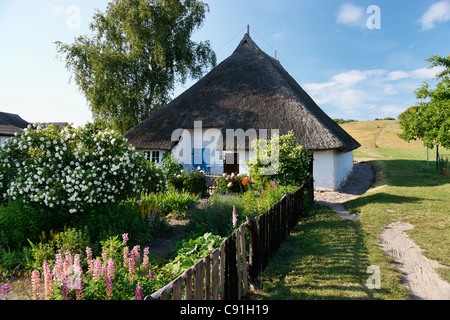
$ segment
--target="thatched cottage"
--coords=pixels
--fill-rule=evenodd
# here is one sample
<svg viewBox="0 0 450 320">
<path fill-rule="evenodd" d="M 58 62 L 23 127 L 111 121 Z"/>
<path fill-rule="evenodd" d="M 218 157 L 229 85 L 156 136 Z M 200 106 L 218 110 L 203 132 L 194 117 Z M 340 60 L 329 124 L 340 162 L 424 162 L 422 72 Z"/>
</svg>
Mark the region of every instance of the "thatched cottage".
<svg viewBox="0 0 450 320">
<path fill-rule="evenodd" d="M 167 105 L 159 109 L 138 125 L 127 132 L 125 136 L 137 149 L 145 152 L 149 160 L 160 162 L 164 151 L 172 151 L 175 158 L 180 160 L 186 168 L 199 167 L 209 172 L 239 172 L 244 173 L 248 171 L 245 161 L 254 155 L 250 142 L 254 138 L 270 138 L 273 133 L 283 135 L 292 130 L 300 144 L 313 152 L 313 173 L 316 189 L 335 190 L 346 177 L 353 165 L 353 150 L 361 145 L 323 112 L 312 99 L 286 71 L 277 60 L 264 53 L 254 42 L 247 32 L 231 56 L 224 60 L 199 81 Z"/>
<path fill-rule="evenodd" d="M 16 114 L 8 113 L 0 111 L 0 146 L 7 140 L 14 136 L 15 132 L 20 133 L 24 128 L 28 126 L 29 123 Z"/>
</svg>

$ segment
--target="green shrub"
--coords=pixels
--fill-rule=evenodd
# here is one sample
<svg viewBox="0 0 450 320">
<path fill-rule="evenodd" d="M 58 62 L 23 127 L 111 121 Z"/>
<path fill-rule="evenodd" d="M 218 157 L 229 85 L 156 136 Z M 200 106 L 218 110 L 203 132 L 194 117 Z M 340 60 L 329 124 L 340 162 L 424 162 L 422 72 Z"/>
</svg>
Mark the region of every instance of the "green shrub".
<svg viewBox="0 0 450 320">
<path fill-rule="evenodd" d="M 183 190 L 190 193 L 203 197 L 207 195 L 207 183 L 206 176 L 203 171 L 195 169 L 190 172 L 186 170 L 182 170 L 180 174 L 174 175 L 168 178 L 169 182 L 175 189 L 180 191 Z"/>
<path fill-rule="evenodd" d="M 285 185 L 296 185 L 300 186 L 303 181 L 309 174 L 309 168 L 311 157 L 310 152 L 300 145 L 295 138 L 294 134 L 291 130 L 287 135 L 281 136 L 276 135 L 270 140 L 260 140 L 256 139 L 252 143 L 256 156 L 246 161 L 250 169 L 250 176 L 256 180 L 266 177 L 270 179 L 276 179 L 278 184 Z"/>
<path fill-rule="evenodd" d="M 178 219 L 178 218 L 182 219 L 186 218 L 187 213 L 190 208 L 198 201 L 199 195 L 194 194 L 184 191 L 179 191 L 174 189 L 170 189 L 169 192 L 158 195 L 157 198 L 161 212 L 167 215 L 170 214 L 175 218 Z"/>
</svg>

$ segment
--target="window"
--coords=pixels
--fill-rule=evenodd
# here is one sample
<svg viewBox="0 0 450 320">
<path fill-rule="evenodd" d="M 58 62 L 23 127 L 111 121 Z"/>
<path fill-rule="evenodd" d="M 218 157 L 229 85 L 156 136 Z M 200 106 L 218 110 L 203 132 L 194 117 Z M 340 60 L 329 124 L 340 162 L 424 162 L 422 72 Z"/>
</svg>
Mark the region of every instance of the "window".
<svg viewBox="0 0 450 320">
<path fill-rule="evenodd" d="M 152 151 L 151 157 L 151 161 L 157 163 L 161 162 L 160 161 L 160 152 L 158 151 Z"/>
<path fill-rule="evenodd" d="M 160 151 L 146 151 L 144 152 L 146 160 L 151 161 L 156 163 L 160 163 Z"/>
</svg>

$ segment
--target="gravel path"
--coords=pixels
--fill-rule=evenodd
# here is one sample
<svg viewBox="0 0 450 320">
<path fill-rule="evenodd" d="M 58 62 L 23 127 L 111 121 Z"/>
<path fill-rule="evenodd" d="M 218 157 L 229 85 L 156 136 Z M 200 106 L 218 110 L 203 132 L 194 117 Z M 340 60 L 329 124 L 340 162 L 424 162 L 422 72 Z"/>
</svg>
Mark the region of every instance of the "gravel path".
<svg viewBox="0 0 450 320">
<path fill-rule="evenodd" d="M 340 186 L 338 190 L 334 192 L 330 191 L 315 191 L 315 199 L 318 204 L 328 206 L 343 218 L 355 221 L 358 220 L 360 216 L 355 214 L 349 214 L 342 204 L 343 203 L 358 197 L 366 192 L 372 186 L 375 181 L 375 170 L 372 164 L 365 162 L 360 162 L 355 164 L 346 181 Z"/>
</svg>

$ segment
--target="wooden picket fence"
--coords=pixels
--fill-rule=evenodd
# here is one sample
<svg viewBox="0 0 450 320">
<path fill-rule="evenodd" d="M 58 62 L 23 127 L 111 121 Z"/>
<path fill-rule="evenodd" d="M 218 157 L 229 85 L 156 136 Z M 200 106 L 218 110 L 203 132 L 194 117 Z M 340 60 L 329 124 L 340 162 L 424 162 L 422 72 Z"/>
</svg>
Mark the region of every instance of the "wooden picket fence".
<svg viewBox="0 0 450 320">
<path fill-rule="evenodd" d="M 268 264 L 269 260 L 275 253 L 281 244 L 288 236 L 291 230 L 305 214 L 308 209 L 308 204 L 314 203 L 313 178 L 309 175 L 298 190 L 291 194 L 287 194 L 269 210 L 257 217 L 250 215 L 246 217 L 246 221 L 214 251 L 206 257 L 202 259 L 169 284 L 146 298 L 146 300 L 238 300 L 247 293 L 251 286 L 255 289 L 262 288 L 260 276 Z M 309 198 L 304 198 L 306 193 Z"/>
</svg>

